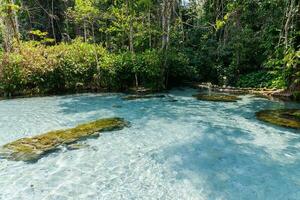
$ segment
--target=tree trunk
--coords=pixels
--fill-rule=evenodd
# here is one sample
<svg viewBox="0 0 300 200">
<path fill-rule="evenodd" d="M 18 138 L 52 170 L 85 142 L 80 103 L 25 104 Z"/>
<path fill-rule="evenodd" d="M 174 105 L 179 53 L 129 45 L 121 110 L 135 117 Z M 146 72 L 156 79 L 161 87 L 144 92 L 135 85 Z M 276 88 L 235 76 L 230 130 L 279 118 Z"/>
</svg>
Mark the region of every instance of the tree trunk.
<svg viewBox="0 0 300 200">
<path fill-rule="evenodd" d="M 163 86 L 164 87 L 166 88 L 168 85 L 168 75 L 167 58 L 167 54 L 166 56 L 169 47 L 170 35 L 170 31 L 171 17 L 174 0 L 163 0 L 162 7 L 162 48 L 161 46 L 164 57 L 162 71 L 162 76 L 164 77 Z"/>
<path fill-rule="evenodd" d="M 181 8 L 179 12 L 180 18 L 180 26 L 182 33 L 182 45 L 184 43 L 185 39 L 184 25 L 184 21 L 183 16 Z"/>
<path fill-rule="evenodd" d="M 291 0 L 290 3 L 289 8 L 286 15 L 288 15 L 285 17 L 287 17 L 284 28 L 284 41 L 285 49 L 288 49 L 288 45 L 289 45 L 288 39 L 289 33 L 290 23 L 293 17 L 293 12 L 295 0 Z"/>
<path fill-rule="evenodd" d="M 134 50 L 134 43 L 133 45 L 134 35 L 133 27 L 132 18 L 130 21 L 129 41 L 130 45 L 130 51 L 132 55 L 133 58 L 135 53 Z M 138 76 L 136 71 L 135 74 L 135 84 L 137 88 L 139 85 Z"/>
<path fill-rule="evenodd" d="M 16 46 L 19 46 L 20 42 L 19 29 L 18 20 L 16 12 L 11 5 L 14 5 L 14 1 L 12 0 L 4 2 L 5 6 L 6 4 L 5 15 L 1 17 L 1 23 L 3 26 L 2 35 L 3 33 L 3 45 L 4 51 L 9 52 L 15 50 Z"/>
<path fill-rule="evenodd" d="M 92 22 L 92 28 L 93 40 L 93 44 L 95 48 L 95 52 L 94 50 L 95 54 L 96 62 L 97 70 L 99 67 L 99 60 L 97 52 L 96 42 L 95 35 L 94 25 Z"/>
<path fill-rule="evenodd" d="M 135 53 L 134 48 L 134 36 L 133 21 L 131 13 L 131 2 L 132 4 L 131 0 L 126 0 L 127 10 L 127 15 L 129 18 L 129 48 L 130 51 L 132 56 L 132 60 L 134 61 L 134 57 Z M 135 86 L 138 87 L 139 85 L 138 79 L 138 75 L 136 71 L 135 74 Z"/>
<path fill-rule="evenodd" d="M 84 42 L 87 42 L 87 32 L 86 23 L 84 20 L 83 24 L 84 32 Z"/>
<path fill-rule="evenodd" d="M 51 25 L 53 38 L 56 44 L 56 36 L 55 32 L 54 19 L 54 0 L 52 0 L 51 5 L 51 17 L 50 15 Z"/>
<path fill-rule="evenodd" d="M 152 47 L 152 43 L 151 28 L 151 12 L 150 7 L 149 5 L 148 12 L 148 27 L 149 31 L 148 29 L 149 33 L 148 32 L 149 35 L 149 46 L 150 50 Z"/>
</svg>

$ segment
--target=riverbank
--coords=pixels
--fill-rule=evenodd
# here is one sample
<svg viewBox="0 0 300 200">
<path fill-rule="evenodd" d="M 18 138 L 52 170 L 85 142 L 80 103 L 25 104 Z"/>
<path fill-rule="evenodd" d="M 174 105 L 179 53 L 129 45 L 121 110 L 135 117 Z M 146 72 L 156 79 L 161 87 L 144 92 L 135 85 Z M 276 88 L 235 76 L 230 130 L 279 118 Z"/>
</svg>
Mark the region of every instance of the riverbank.
<svg viewBox="0 0 300 200">
<path fill-rule="evenodd" d="M 168 90 L 157 90 L 145 87 L 133 87 L 122 90 L 115 90 L 107 88 L 89 88 L 73 90 L 68 90 L 57 92 L 40 92 L 42 93 L 36 92 L 28 91 L 20 93 L 14 93 L 14 95 L 9 94 L 5 94 L 5 93 L 0 91 L 0 100 L 11 99 L 24 98 L 39 97 L 60 96 L 76 94 L 91 93 L 123 93 L 135 95 L 145 95 L 152 94 L 160 92 L 165 92 Z"/>
<path fill-rule="evenodd" d="M 186 83 L 185 86 L 198 89 L 210 90 L 214 92 L 228 93 L 233 94 L 240 95 L 247 94 L 251 94 L 265 98 L 271 99 L 272 100 L 277 99 L 285 101 L 300 101 L 299 96 L 300 92 L 292 92 L 282 89 L 257 88 L 243 88 L 228 86 L 224 86 L 214 85 L 210 83 Z M 150 88 L 144 87 L 133 87 L 125 90 L 113 90 L 106 88 L 98 89 L 100 88 L 87 89 L 71 90 L 63 92 L 53 93 L 21 93 L 13 95 L 5 95 L 4 93 L 0 93 L 0 100 L 8 99 L 21 98 L 38 97 L 53 96 L 57 96 L 73 94 L 90 93 L 98 93 L 119 92 L 131 94 L 143 95 L 152 94 L 160 92 L 165 92 L 169 90 L 155 90 Z"/>
<path fill-rule="evenodd" d="M 195 83 L 191 85 L 193 86 L 192 87 L 201 89 L 205 89 L 210 90 L 216 92 L 221 92 L 235 94 L 251 94 L 263 97 L 270 99 L 278 99 L 287 101 L 290 100 L 294 100 L 299 101 L 298 92 L 293 92 L 283 89 L 279 89 L 259 88 L 242 88 L 227 86 L 222 86 L 214 85 L 210 83 Z"/>
</svg>

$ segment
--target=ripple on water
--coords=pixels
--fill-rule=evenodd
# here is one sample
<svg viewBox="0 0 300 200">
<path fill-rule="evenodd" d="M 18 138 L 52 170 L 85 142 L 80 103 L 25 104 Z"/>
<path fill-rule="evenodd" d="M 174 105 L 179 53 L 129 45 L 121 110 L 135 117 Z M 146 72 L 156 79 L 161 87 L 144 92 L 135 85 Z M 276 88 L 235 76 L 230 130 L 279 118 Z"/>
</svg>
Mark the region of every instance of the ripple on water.
<svg viewBox="0 0 300 200">
<path fill-rule="evenodd" d="M 300 107 L 298 104 L 285 104 L 244 96 L 239 102 L 230 103 L 198 101 L 191 96 L 198 91 L 187 89 L 183 91 L 173 90 L 163 99 L 144 99 L 133 101 L 122 101 L 122 94 L 97 95 L 91 94 L 0 101 L 0 146 L 19 138 L 35 135 L 52 130 L 73 127 L 78 124 L 100 118 L 121 117 L 131 122 L 131 126 L 120 131 L 103 133 L 99 138 L 84 141 L 85 147 L 74 150 L 63 148 L 59 151 L 48 155 L 33 164 L 0 160 L 0 200 L 16 199 L 45 200 L 92 199 L 193 199 L 198 200 L 231 199 L 300 199 L 300 135 L 296 131 L 265 124 L 255 119 L 255 112 L 263 109 Z"/>
</svg>

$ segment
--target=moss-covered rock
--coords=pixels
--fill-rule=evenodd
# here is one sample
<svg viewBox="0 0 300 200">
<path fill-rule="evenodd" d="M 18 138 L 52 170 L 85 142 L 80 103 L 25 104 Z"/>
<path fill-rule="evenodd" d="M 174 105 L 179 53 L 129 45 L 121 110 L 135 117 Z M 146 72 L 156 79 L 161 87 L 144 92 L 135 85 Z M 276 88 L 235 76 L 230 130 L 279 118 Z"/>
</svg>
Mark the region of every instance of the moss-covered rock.
<svg viewBox="0 0 300 200">
<path fill-rule="evenodd" d="M 233 95 L 217 94 L 198 94 L 196 95 L 192 95 L 195 97 L 199 100 L 207 101 L 224 102 L 238 102 L 236 101 L 240 100 L 242 99 L 238 97 Z"/>
<path fill-rule="evenodd" d="M 67 145 L 67 149 L 70 150 L 79 150 L 80 149 L 89 147 L 90 146 L 86 144 L 82 144 L 74 143 L 75 144 L 71 144 Z"/>
<path fill-rule="evenodd" d="M 139 87 L 132 87 L 134 88 L 129 88 L 129 91 L 128 92 L 132 94 L 138 94 L 142 95 L 151 94 L 154 92 L 151 88 Z"/>
<path fill-rule="evenodd" d="M 264 110 L 256 113 L 256 117 L 260 120 L 277 125 L 290 128 L 299 129 L 300 129 L 300 110 L 298 109 L 281 109 L 279 110 Z"/>
<path fill-rule="evenodd" d="M 126 100 L 133 100 L 142 99 L 157 98 L 163 98 L 167 96 L 164 95 L 129 95 L 124 97 L 121 99 Z"/>
<path fill-rule="evenodd" d="M 29 138 L 23 138 L 7 144 L 3 146 L 0 152 L 0 156 L 11 160 L 22 161 L 33 161 L 38 159 L 48 152 L 56 150 L 58 147 L 64 144 L 70 144 L 80 140 L 99 135 L 99 132 L 108 131 L 118 130 L 123 128 L 129 124 L 126 121 L 120 118 L 110 118 L 106 119 L 102 119 L 92 122 L 80 125 L 74 128 L 64 130 L 52 131 L 44 134 Z"/>
</svg>

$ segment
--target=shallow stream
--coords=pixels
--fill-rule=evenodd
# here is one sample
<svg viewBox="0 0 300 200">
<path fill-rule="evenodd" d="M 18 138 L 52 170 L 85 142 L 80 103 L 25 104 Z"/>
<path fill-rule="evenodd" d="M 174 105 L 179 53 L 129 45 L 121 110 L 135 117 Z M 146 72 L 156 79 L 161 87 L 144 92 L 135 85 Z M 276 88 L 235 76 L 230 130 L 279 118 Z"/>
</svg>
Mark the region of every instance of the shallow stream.
<svg viewBox="0 0 300 200">
<path fill-rule="evenodd" d="M 20 138 L 33 136 L 53 130 L 73 127 L 81 123 L 109 117 L 121 117 L 131 122 L 131 126 L 118 131 L 100 133 L 100 138 L 81 141 L 82 149 L 70 150 L 63 146 L 60 150 L 45 156 L 34 163 L 17 162 L 0 159 L 0 200 L 85 200 L 150 199 L 223 200 L 259 199 L 264 200 L 300 200 L 300 131 L 275 126 L 259 121 L 255 117 L 255 112 L 265 109 L 290 108 L 300 108 L 300 104 L 270 101 L 248 95 L 241 96 L 242 100 L 232 103 L 200 101 L 191 96 L 198 91 L 190 89 L 171 90 L 164 98 L 142 99 L 130 101 L 121 100 L 124 94 L 88 94 L 7 100 L 0 101 L 0 146 Z"/>
</svg>

